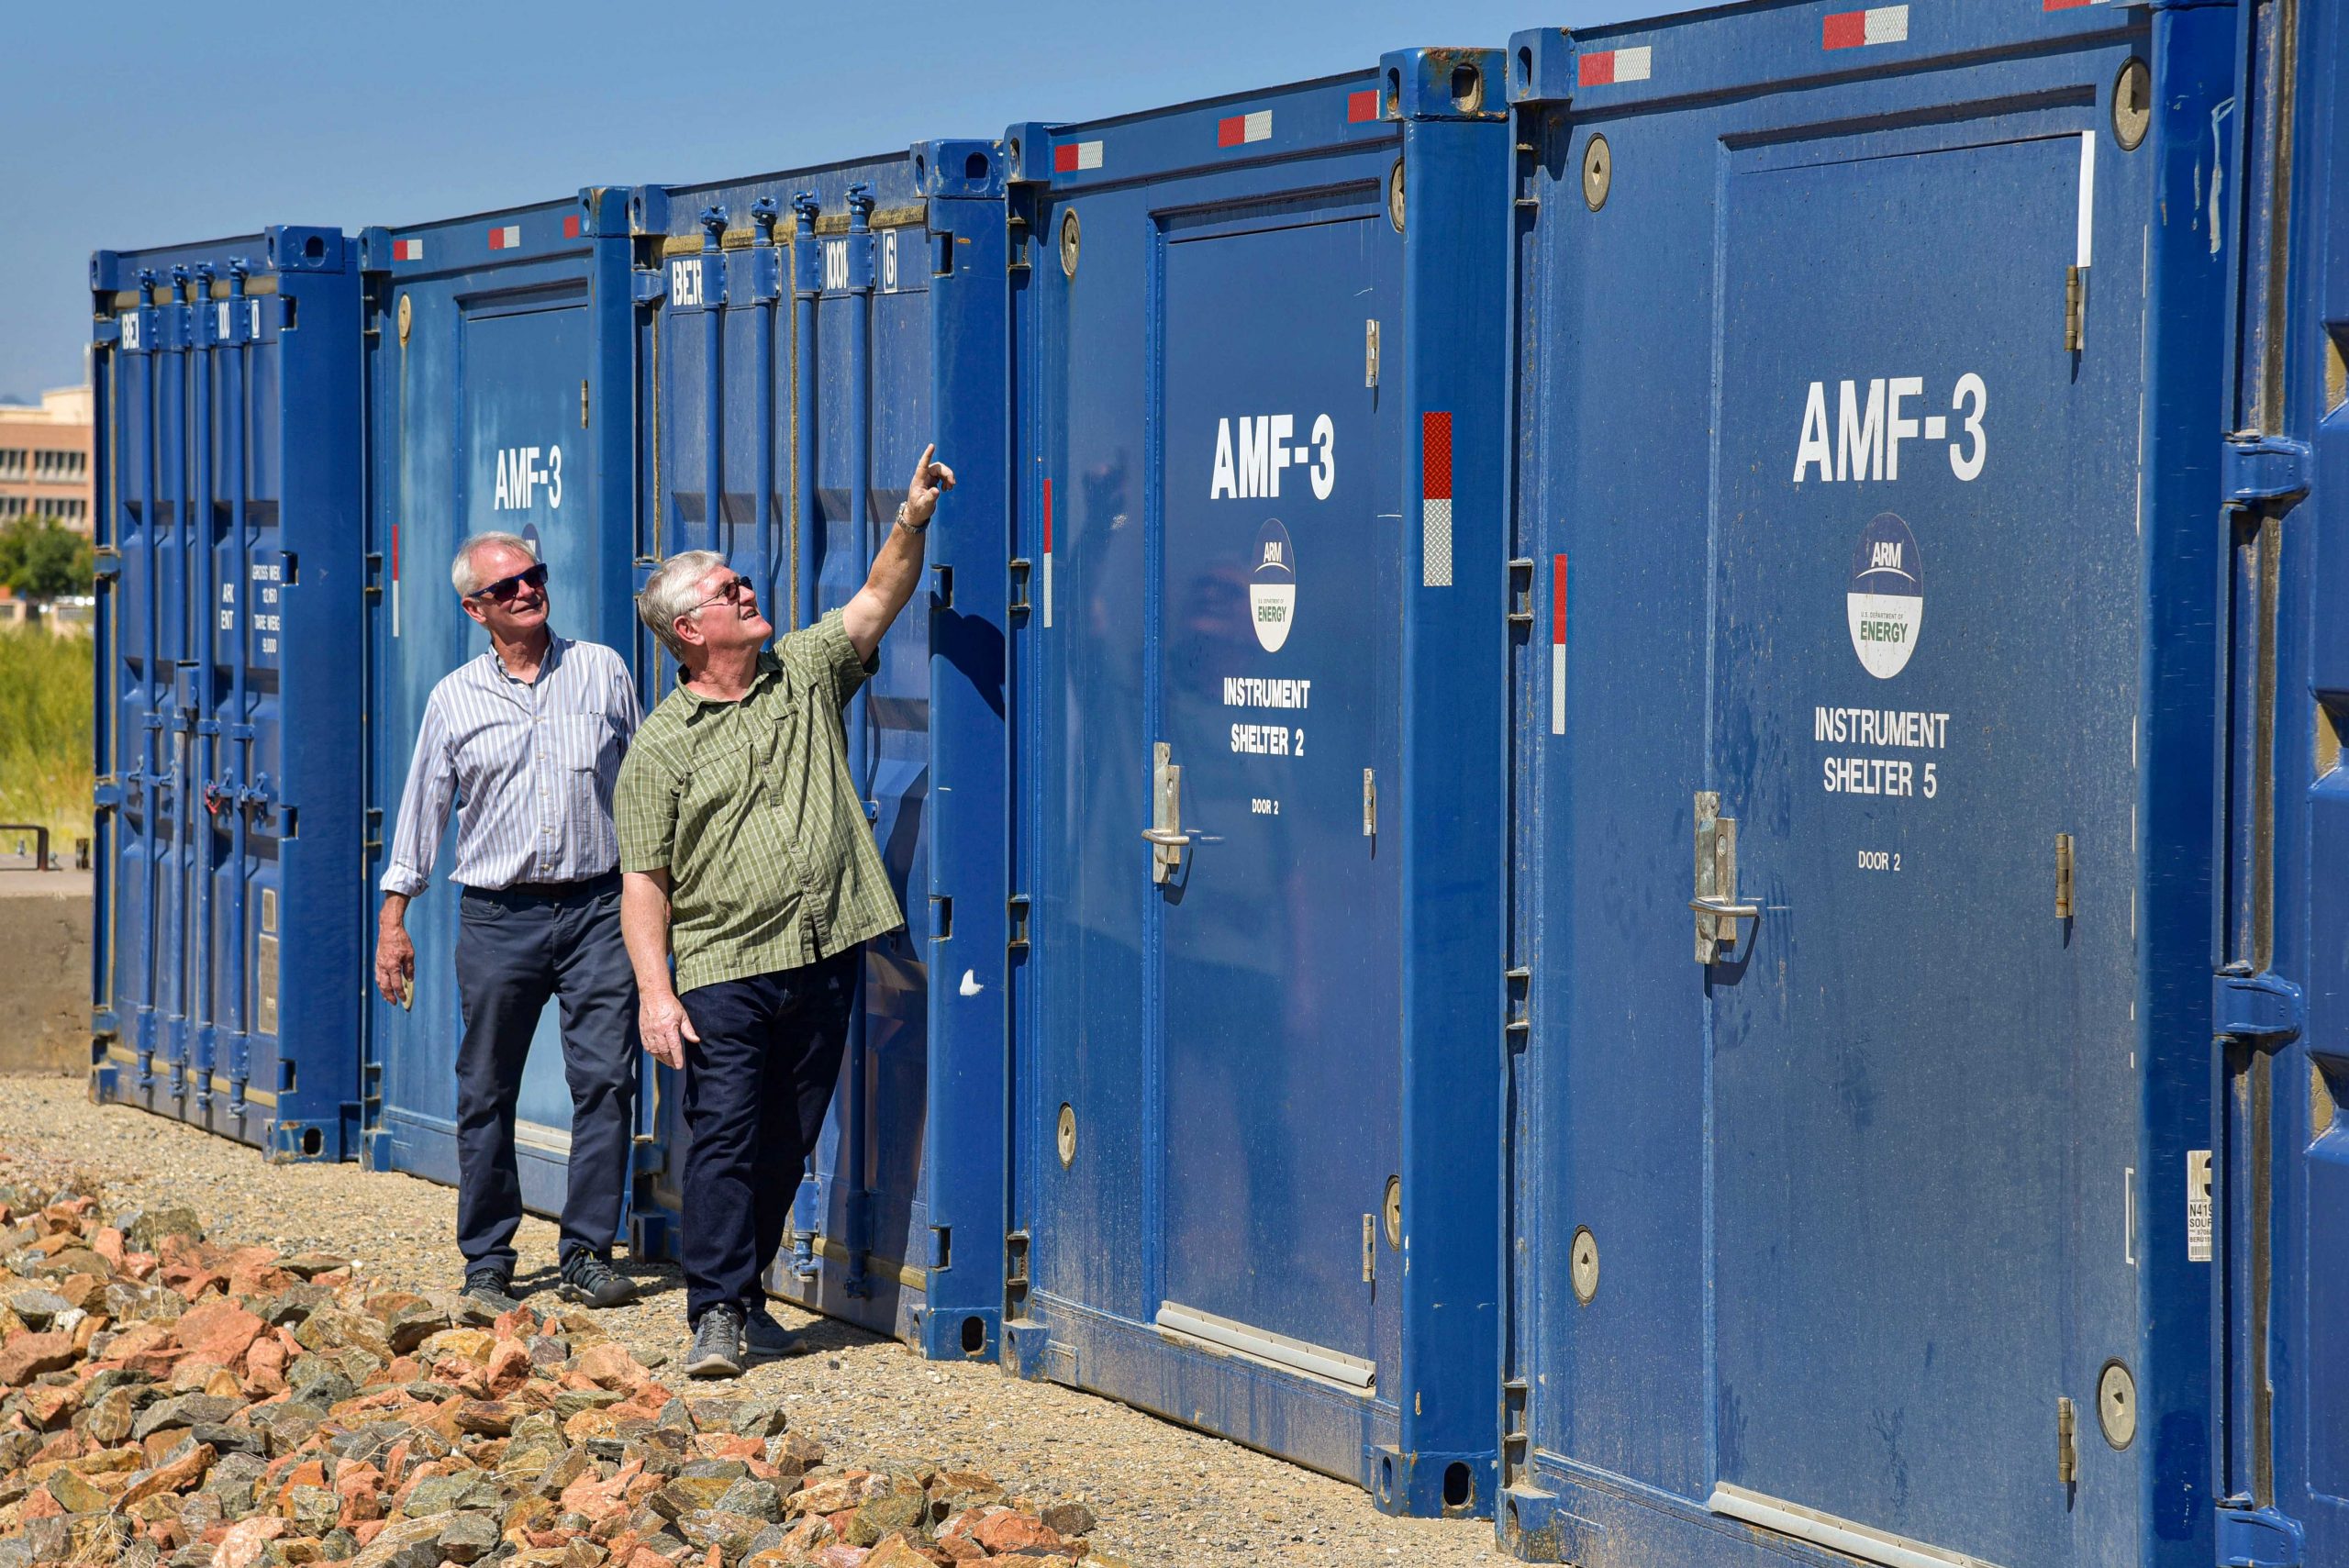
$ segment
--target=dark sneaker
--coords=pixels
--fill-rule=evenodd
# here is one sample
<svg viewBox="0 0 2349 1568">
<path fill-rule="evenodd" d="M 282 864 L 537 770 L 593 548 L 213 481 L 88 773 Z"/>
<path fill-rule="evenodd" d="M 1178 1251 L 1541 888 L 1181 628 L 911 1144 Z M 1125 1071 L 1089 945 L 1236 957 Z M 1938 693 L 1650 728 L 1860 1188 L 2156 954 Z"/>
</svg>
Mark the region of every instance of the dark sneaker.
<svg viewBox="0 0 2349 1568">
<path fill-rule="evenodd" d="M 764 1301 L 761 1300 L 747 1307 L 745 1315 L 744 1341 L 747 1353 L 751 1359 L 772 1359 L 796 1354 L 800 1349 L 798 1336 L 783 1326 L 774 1316 Z"/>
<path fill-rule="evenodd" d="M 562 1265 L 562 1294 L 569 1299 L 599 1308 L 612 1307 L 636 1299 L 638 1289 L 633 1281 L 613 1270 L 607 1261 L 584 1251 L 572 1254 Z"/>
<path fill-rule="evenodd" d="M 687 1377 L 707 1379 L 737 1377 L 741 1373 L 743 1362 L 743 1315 L 739 1307 L 722 1303 L 707 1307 L 695 1329 L 693 1342 L 682 1370 Z"/>
<path fill-rule="evenodd" d="M 462 1294 L 468 1300 L 494 1316 L 514 1311 L 521 1303 L 510 1294 L 511 1279 L 507 1273 L 494 1266 L 483 1266 L 467 1271 Z"/>
</svg>

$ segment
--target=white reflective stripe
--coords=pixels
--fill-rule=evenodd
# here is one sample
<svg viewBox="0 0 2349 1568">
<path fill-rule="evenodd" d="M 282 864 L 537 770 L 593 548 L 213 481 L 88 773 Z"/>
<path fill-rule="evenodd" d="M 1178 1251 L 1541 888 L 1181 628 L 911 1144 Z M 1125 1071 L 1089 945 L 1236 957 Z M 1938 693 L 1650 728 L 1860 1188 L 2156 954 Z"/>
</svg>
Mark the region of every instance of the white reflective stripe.
<svg viewBox="0 0 2349 1568">
<path fill-rule="evenodd" d="M 1048 551 L 1041 555 L 1041 627 L 1048 628 L 1052 626 L 1052 554 Z"/>
<path fill-rule="evenodd" d="M 1995 1568 L 1982 1559 L 1919 1542 L 1833 1516 L 1719 1482 L 1707 1504 L 1709 1512 L 1740 1519 L 1891 1568 Z"/>
<path fill-rule="evenodd" d="M 1375 1362 L 1170 1302 L 1161 1306 L 1154 1321 L 1159 1329 L 1196 1340 L 1270 1365 L 1311 1376 L 1365 1396 L 1375 1388 Z"/>
<path fill-rule="evenodd" d="M 1268 139 L 1272 132 L 1272 111 L 1261 110 L 1246 114 L 1243 120 L 1242 139 L 1246 143 Z"/>
<path fill-rule="evenodd" d="M 1870 45 L 1889 42 L 1905 41 L 1909 36 L 1909 6 L 1899 5 L 1869 8 L 1865 14 L 1864 27 L 1865 42 Z"/>
<path fill-rule="evenodd" d="M 1076 143 L 1076 168 L 1081 171 L 1099 169 L 1102 165 L 1104 143 L 1100 140 L 1092 140 Z"/>
<path fill-rule="evenodd" d="M 2095 162 L 2097 139 L 2094 130 L 2081 132 L 2080 163 L 2076 235 L 2076 265 L 2084 270 L 2090 266 L 2092 251 Z"/>
<path fill-rule="evenodd" d="M 1566 650 L 1564 644 L 1553 642 L 1552 649 L 1551 733 L 1563 736 L 1565 730 L 1566 676 Z"/>
<path fill-rule="evenodd" d="M 1423 501 L 1423 547 L 1422 586 L 1453 586 L 1452 501 L 1447 498 Z"/>
<path fill-rule="evenodd" d="M 1632 46 L 1613 50 L 1613 83 L 1620 83 L 1650 79 L 1652 71 L 1652 46 Z"/>
</svg>

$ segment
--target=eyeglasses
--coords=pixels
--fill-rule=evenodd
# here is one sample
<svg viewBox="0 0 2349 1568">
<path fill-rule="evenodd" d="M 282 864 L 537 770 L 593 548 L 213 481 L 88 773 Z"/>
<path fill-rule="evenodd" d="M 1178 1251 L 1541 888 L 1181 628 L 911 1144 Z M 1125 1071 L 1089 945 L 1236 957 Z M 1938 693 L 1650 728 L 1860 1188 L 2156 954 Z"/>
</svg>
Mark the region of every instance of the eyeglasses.
<svg viewBox="0 0 2349 1568">
<path fill-rule="evenodd" d="M 754 585 L 747 576 L 737 574 L 720 586 L 718 594 L 696 604 L 687 613 L 694 613 L 708 605 L 721 600 L 740 604 L 746 595 L 755 598 Z"/>
<path fill-rule="evenodd" d="M 543 562 L 535 564 L 522 572 L 492 582 L 467 597 L 472 598 L 491 598 L 501 604 L 509 603 L 518 596 L 525 587 L 535 591 L 543 590 L 548 575 L 547 566 Z"/>
</svg>

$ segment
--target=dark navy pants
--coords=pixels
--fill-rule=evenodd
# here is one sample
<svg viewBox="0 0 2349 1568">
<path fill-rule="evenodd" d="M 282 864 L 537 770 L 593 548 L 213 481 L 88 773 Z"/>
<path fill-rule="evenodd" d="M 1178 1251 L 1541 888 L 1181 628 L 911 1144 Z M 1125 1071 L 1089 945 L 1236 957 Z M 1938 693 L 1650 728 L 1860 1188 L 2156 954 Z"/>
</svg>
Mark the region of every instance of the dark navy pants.
<svg viewBox="0 0 2349 1568">
<path fill-rule="evenodd" d="M 607 1256 L 619 1225 L 632 1149 L 632 1114 L 638 1070 L 637 989 L 620 931 L 618 874 L 612 873 L 554 896 L 524 891 L 469 889 L 463 894 L 455 962 L 465 1029 L 458 1060 L 459 1242 L 467 1268 L 492 1263 L 512 1273 L 522 1198 L 515 1146 L 516 1105 L 529 1044 L 548 999 L 559 997 L 565 1070 L 573 1104 L 572 1139 L 561 1231 L 562 1256 L 584 1250 Z"/>
<path fill-rule="evenodd" d="M 806 1158 L 818 1138 L 837 1079 L 861 962 L 861 948 L 852 948 L 811 965 L 694 988 L 680 997 L 700 1040 L 685 1041 L 684 1113 L 688 1137 L 683 1161 L 681 1247 L 689 1322 L 718 1302 L 753 1303 L 763 1296 L 760 1276 L 785 1241 Z"/>
</svg>

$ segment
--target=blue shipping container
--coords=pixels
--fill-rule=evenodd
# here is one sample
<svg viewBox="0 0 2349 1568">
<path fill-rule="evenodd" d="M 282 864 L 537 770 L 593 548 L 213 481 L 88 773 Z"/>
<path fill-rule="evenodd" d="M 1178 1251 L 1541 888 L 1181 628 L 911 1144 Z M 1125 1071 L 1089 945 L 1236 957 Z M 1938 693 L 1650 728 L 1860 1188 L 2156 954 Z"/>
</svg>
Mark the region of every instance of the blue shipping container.
<svg viewBox="0 0 2349 1568">
<path fill-rule="evenodd" d="M 933 439 L 959 476 L 929 537 L 930 591 L 884 639 L 878 673 L 845 714 L 851 764 L 908 925 L 869 944 L 837 1096 L 799 1204 L 794 1248 L 767 1276 L 776 1295 L 952 1356 L 992 1353 L 1000 1331 L 1002 1200 L 1004 494 L 1007 417 L 1002 175 L 994 143 L 941 140 L 898 155 L 705 185 L 642 188 L 629 202 L 638 252 L 639 566 L 687 549 L 718 549 L 755 580 L 778 628 L 808 624 L 861 587 L 923 447 Z M 657 1201 L 675 1209 L 685 1140 L 681 1095 L 667 1094 L 658 1121 Z M 648 706 L 668 693 L 674 668 L 641 629 L 635 647 Z M 959 1225 L 975 1248 L 955 1267 L 952 1235 Z"/>
<path fill-rule="evenodd" d="M 1524 976 L 1528 1050 L 1511 1057 L 1510 1331 L 1504 1383 L 1504 1540 L 1529 1558 L 1581 1562 L 2188 1563 L 2299 1562 L 2266 1518 L 2289 1477 L 2304 1509 L 2338 1471 L 2308 1425 L 2310 1473 L 2273 1453 L 2269 1396 L 2307 1422 L 2340 1407 L 2340 1362 L 2303 1338 L 2316 1303 L 2288 1288 L 2287 1199 L 2307 1195 L 2311 1251 L 2340 1154 L 2309 1140 L 2307 1073 L 2276 1063 L 2288 1006 L 2261 929 L 2264 748 L 2221 733 L 2230 708 L 2272 706 L 2241 623 L 2273 620 L 2274 410 L 2227 400 L 2236 282 L 2264 321 L 2247 214 L 2281 213 L 2272 92 L 2291 51 L 2238 47 L 2293 9 L 2172 6 L 1737 6 L 1679 20 L 1519 35 L 1509 55 L 1518 160 L 1513 541 L 1539 593 L 1514 650 L 1511 968 Z M 2289 355 L 2306 418 L 2322 334 L 2308 322 Z"/>
<path fill-rule="evenodd" d="M 485 638 L 462 611 L 448 573 L 458 542 L 481 530 L 510 531 L 533 540 L 550 569 L 551 624 L 563 635 L 627 651 L 634 646 L 631 544 L 635 401 L 626 191 L 587 188 L 574 199 L 362 235 L 359 261 L 367 275 L 370 595 L 365 905 L 371 912 L 426 700 L 440 679 L 485 648 Z M 452 966 L 461 902 L 446 881 L 453 864 L 453 816 L 435 868 L 443 885 L 425 891 L 407 911 L 417 957 L 413 1007 L 391 1006 L 369 988 L 364 1160 L 372 1166 L 455 1183 L 456 1057 L 463 1031 Z M 525 1204 L 540 1212 L 559 1212 L 566 1184 L 571 1106 L 554 1006 L 549 1006 L 530 1048 L 518 1106 L 517 1148 Z M 657 1255 L 666 1245 L 661 1215 L 638 1205 L 629 1222 L 637 1250 Z M 650 1126 L 651 1094 L 640 1091 L 639 1127 Z"/>
<path fill-rule="evenodd" d="M 1490 1510 L 1499 1329 L 1497 1076 L 1473 1066 L 1502 1034 L 1501 908 L 1489 829 L 1503 788 L 1500 522 L 1507 229 L 1497 206 L 1510 166 L 1499 53 L 1430 49 L 1388 56 L 1379 70 L 1084 125 L 1013 127 L 1011 286 L 1018 422 L 1015 508 L 1015 1087 L 1008 1349 L 1019 1371 L 1100 1391 L 1368 1485 L 1384 1507 L 1423 1513 Z"/>
<path fill-rule="evenodd" d="M 317 656 L 352 639 L 362 583 L 359 275 L 352 246 L 333 229 L 285 227 L 228 241 L 94 257 L 97 584 L 93 1092 L 295 1159 L 343 1159 L 358 1131 L 358 994 L 320 977 L 352 973 L 361 951 L 357 839 L 363 709 L 356 662 Z"/>
</svg>

